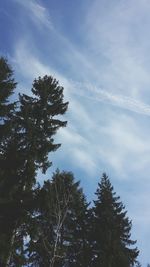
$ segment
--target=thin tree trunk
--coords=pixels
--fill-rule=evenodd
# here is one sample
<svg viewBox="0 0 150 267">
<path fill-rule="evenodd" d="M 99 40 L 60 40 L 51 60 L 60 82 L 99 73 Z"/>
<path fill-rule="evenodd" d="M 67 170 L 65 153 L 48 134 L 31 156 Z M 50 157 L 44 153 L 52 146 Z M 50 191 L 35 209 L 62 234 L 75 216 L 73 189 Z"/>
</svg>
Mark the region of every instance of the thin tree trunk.
<svg viewBox="0 0 150 267">
<path fill-rule="evenodd" d="M 10 239 L 10 244 L 7 255 L 6 256 L 6 265 L 4 266 L 9 267 L 10 266 L 10 262 L 12 254 L 12 248 L 14 243 L 15 237 L 15 232 L 14 230 Z"/>
</svg>

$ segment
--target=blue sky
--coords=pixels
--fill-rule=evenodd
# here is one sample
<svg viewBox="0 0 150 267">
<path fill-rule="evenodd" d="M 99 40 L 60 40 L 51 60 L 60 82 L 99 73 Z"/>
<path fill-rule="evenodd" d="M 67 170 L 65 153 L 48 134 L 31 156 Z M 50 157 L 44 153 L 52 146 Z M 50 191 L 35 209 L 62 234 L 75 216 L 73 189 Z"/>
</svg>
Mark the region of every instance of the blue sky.
<svg viewBox="0 0 150 267">
<path fill-rule="evenodd" d="M 73 171 L 76 178 L 80 180 L 88 199 L 93 198 L 99 178 L 104 170 L 109 175 L 116 191 L 120 196 L 128 211 L 128 215 L 133 221 L 133 238 L 138 240 L 137 245 L 141 251 L 139 259 L 145 267 L 150 260 L 149 254 L 150 248 L 150 210 L 149 206 L 150 198 L 150 52 L 150 0 L 75 0 L 25 0 L 0 0 L 0 54 L 6 56 L 14 69 L 16 78 L 19 84 L 16 92 L 29 93 L 34 78 L 40 75 L 50 74 L 57 78 L 64 87 L 65 99 L 70 101 L 69 109 L 66 115 L 68 126 L 57 133 L 57 141 L 62 143 L 62 147 L 54 154 L 49 155 L 53 162 L 53 167 L 46 175 L 45 180 L 57 168 Z"/>
</svg>

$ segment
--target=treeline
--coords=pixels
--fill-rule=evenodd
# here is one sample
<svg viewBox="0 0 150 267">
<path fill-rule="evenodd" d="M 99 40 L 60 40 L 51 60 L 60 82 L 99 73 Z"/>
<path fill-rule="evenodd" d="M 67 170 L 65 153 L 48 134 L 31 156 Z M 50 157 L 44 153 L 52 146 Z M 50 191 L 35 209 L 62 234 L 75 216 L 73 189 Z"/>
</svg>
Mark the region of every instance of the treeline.
<svg viewBox="0 0 150 267">
<path fill-rule="evenodd" d="M 58 169 L 49 180 L 44 182 L 43 186 L 40 186 L 37 181 L 37 171 L 41 170 L 44 174 L 50 166 L 49 153 L 58 149 L 61 144 L 55 144 L 54 140 L 54 136 L 59 128 L 66 126 L 66 121 L 60 120 L 60 115 L 64 115 L 68 107 L 68 102 L 64 102 L 63 89 L 59 84 L 57 80 L 50 76 L 40 77 L 34 80 L 30 95 L 23 94 L 19 94 L 18 99 L 13 102 L 11 97 L 17 85 L 14 79 L 12 70 L 6 59 L 2 57 L 0 59 L 0 266 L 19 267 L 23 266 L 52 267 L 123 267 L 141 266 L 137 259 L 139 252 L 136 246 L 136 241 L 131 240 L 131 222 L 127 216 L 124 206 L 115 192 L 107 175 L 104 173 L 98 185 L 96 193 L 96 198 L 93 203 L 88 203 L 79 182 L 75 180 L 72 173 L 66 171 L 60 172 Z"/>
</svg>

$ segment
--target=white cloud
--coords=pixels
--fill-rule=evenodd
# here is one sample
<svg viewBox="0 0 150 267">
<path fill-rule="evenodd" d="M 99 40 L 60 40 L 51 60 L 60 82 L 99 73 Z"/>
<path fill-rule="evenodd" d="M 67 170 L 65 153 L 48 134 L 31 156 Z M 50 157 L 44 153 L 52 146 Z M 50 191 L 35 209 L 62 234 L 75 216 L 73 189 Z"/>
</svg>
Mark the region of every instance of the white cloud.
<svg viewBox="0 0 150 267">
<path fill-rule="evenodd" d="M 90 175 L 94 174 L 96 169 L 97 169 L 96 164 L 95 157 L 94 157 L 92 152 L 90 149 L 91 146 L 88 140 L 88 139 L 78 132 L 76 131 L 78 130 L 71 125 L 66 128 L 61 129 L 58 134 L 58 140 L 61 140 L 62 145 L 63 144 L 62 148 L 65 162 L 67 159 L 68 165 L 70 161 L 77 168 L 89 173 L 89 175 Z"/>
<path fill-rule="evenodd" d="M 110 104 L 115 105 L 128 110 L 141 114 L 145 115 L 150 116 L 150 105 L 147 104 L 135 98 L 117 94 L 112 93 L 114 92 L 108 92 L 110 91 L 106 89 L 96 88 L 95 84 L 77 83 L 76 82 L 73 84 L 77 85 L 73 87 L 73 93 L 79 95 L 83 97 L 88 98 L 95 101 L 100 101 L 105 102 L 108 104 Z M 78 87 L 78 91 L 77 89 Z"/>
<path fill-rule="evenodd" d="M 68 143 L 69 148 L 71 146 L 72 148 L 73 144 L 75 147 L 76 145 L 80 146 L 84 144 L 86 144 L 86 142 L 84 138 L 75 130 L 69 127 L 65 128 L 62 128 L 59 133 L 60 138 L 62 138 L 64 142 Z"/>
<path fill-rule="evenodd" d="M 37 58 L 31 53 L 29 48 L 26 43 L 22 40 L 18 42 L 18 43 L 15 50 L 15 54 L 13 59 L 16 65 L 16 70 L 18 67 L 18 71 L 25 77 L 30 79 L 34 79 L 36 77 L 41 75 L 42 76 L 50 72 L 50 69 L 46 66 L 42 64 L 38 58 Z"/>
<path fill-rule="evenodd" d="M 91 84 L 82 83 L 78 83 L 72 80 L 67 80 L 67 78 L 62 75 L 55 70 L 48 66 L 44 64 L 36 57 L 30 52 L 28 46 L 25 41 L 21 40 L 18 44 L 15 51 L 14 61 L 20 73 L 21 73 L 26 77 L 33 80 L 36 76 L 43 76 L 46 74 L 53 75 L 59 79 L 66 90 L 68 94 L 75 94 L 98 101 L 103 101 L 109 104 L 113 104 L 125 109 L 142 114 L 150 116 L 150 106 L 141 101 L 134 98 L 122 95 L 118 95 L 113 93 L 108 90 L 101 89 Z M 83 115 L 83 109 L 81 105 L 75 111 Z M 76 105 L 75 100 L 72 100 L 71 105 L 72 107 Z M 84 118 L 89 121 L 89 119 L 84 111 Z"/>
<path fill-rule="evenodd" d="M 144 97 L 144 92 L 148 89 L 150 82 L 150 75 L 149 77 L 150 67 L 148 63 L 150 42 L 148 38 L 144 38 L 148 35 L 150 21 L 149 17 L 150 7 L 149 1 L 137 1 L 110 1 L 106 3 L 105 1 L 94 1 L 93 5 L 90 6 L 88 16 L 87 14 L 85 30 L 87 30 L 87 41 L 89 46 L 92 47 L 94 52 L 99 59 L 101 61 L 101 54 L 104 58 L 103 65 L 103 69 L 100 67 L 100 73 L 101 83 L 105 85 L 109 90 L 115 94 L 122 94 L 128 96 L 139 98 Z M 100 63 L 96 65 L 101 65 L 101 62 Z"/>
<path fill-rule="evenodd" d="M 91 157 L 90 152 L 85 150 L 84 148 L 83 150 L 80 148 L 75 148 L 72 155 L 75 159 L 76 162 L 77 160 L 77 166 L 81 168 L 82 168 L 82 170 L 86 172 L 90 175 L 94 173 L 97 168 L 97 167 L 94 161 L 94 158 Z"/>
<path fill-rule="evenodd" d="M 12 58 L 12 62 L 14 63 L 17 74 L 23 77 L 25 81 L 31 82 L 32 84 L 33 79 L 38 78 L 36 77 L 47 75 L 51 75 L 60 81 L 61 85 L 64 86 L 65 91 L 65 95 L 69 95 L 70 82 L 62 75 L 53 68 L 47 63 L 43 62 L 42 61 L 38 55 L 36 56 L 34 52 L 30 46 L 27 40 L 21 39 L 22 40 L 18 40 L 17 45 L 16 45 L 14 50 L 14 54 Z"/>
<path fill-rule="evenodd" d="M 134 119 L 126 115 L 122 114 L 116 114 L 107 119 L 107 123 L 105 126 L 101 127 L 100 131 L 105 135 L 106 142 L 103 147 L 102 151 L 106 154 L 106 159 L 113 167 L 113 164 L 121 179 L 125 175 L 127 179 L 130 179 L 130 173 L 137 172 L 138 174 L 138 170 L 145 172 L 145 168 L 150 171 L 149 165 L 150 143 L 150 139 L 148 133 L 142 131 L 141 124 Z M 131 178 L 133 179 L 137 179 L 136 175 Z"/>
<path fill-rule="evenodd" d="M 42 25 L 51 30 L 53 29 L 53 27 L 49 14 L 44 6 L 38 3 L 37 1 L 33 0 L 26 1 L 18 0 L 13 0 L 16 2 L 22 6 L 22 7 L 26 9 L 28 14 L 33 21 L 38 27 Z"/>
</svg>

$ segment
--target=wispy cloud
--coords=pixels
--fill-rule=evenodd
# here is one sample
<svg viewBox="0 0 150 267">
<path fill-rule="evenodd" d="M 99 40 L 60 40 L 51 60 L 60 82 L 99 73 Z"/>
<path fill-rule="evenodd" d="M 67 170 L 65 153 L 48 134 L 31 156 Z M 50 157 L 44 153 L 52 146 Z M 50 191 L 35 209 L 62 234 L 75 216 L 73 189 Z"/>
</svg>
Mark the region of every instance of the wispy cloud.
<svg viewBox="0 0 150 267">
<path fill-rule="evenodd" d="M 63 150 L 63 157 L 65 157 L 68 162 L 69 164 L 69 162 L 78 168 L 92 176 L 96 171 L 97 169 L 95 157 L 93 156 L 92 149 L 90 152 L 90 144 L 88 139 L 81 134 L 77 133 L 77 129 L 73 129 L 72 125 L 71 125 L 66 128 L 61 130 L 58 134 L 58 138 L 63 144 L 62 148 Z"/>
<path fill-rule="evenodd" d="M 149 73 L 150 71 L 150 67 L 148 62 L 150 41 L 147 37 L 150 22 L 149 15 L 150 9 L 150 5 L 149 1 L 108 1 L 108 2 L 96 0 L 90 7 L 86 19 L 85 30 L 87 30 L 87 34 L 86 38 L 89 45 L 92 49 L 94 55 L 99 59 L 99 63 L 103 58 L 103 69 L 100 67 L 100 76 L 102 85 L 113 90 L 113 93 L 119 93 L 128 96 L 144 98 L 144 94 L 149 89 L 150 79 Z M 94 40 L 96 35 L 96 41 Z"/>
<path fill-rule="evenodd" d="M 50 74 L 56 76 L 62 82 L 66 89 L 69 88 L 68 93 L 73 96 L 75 94 L 82 97 L 92 99 L 90 100 L 106 102 L 104 103 L 118 106 L 121 108 L 125 109 L 141 114 L 145 115 L 150 116 L 150 106 L 143 102 L 135 98 L 117 94 L 115 94 L 109 90 L 105 89 L 105 90 L 97 87 L 93 84 L 81 82 L 77 82 L 73 80 L 69 80 L 64 76 L 60 73 L 53 69 L 49 66 L 43 63 L 29 51 L 28 45 L 22 40 L 17 44 L 15 52 L 14 61 L 20 72 L 26 77 L 33 79 L 38 76 L 42 76 L 46 74 Z M 72 100 L 72 105 L 74 103 Z"/>
<path fill-rule="evenodd" d="M 73 88 L 72 92 L 75 94 L 88 98 L 95 101 L 101 101 L 106 103 L 109 104 L 115 105 L 121 108 L 125 109 L 141 114 L 145 115 L 150 116 L 150 105 L 148 105 L 145 103 L 135 98 L 117 94 L 113 94 L 113 89 L 111 93 L 110 90 L 98 88 L 93 84 L 72 82 L 74 86 L 71 88 Z"/>
<path fill-rule="evenodd" d="M 41 4 L 34 0 L 25 1 L 19 0 L 13 0 L 17 3 L 23 7 L 27 12 L 30 17 L 34 22 L 38 26 L 42 25 L 51 30 L 53 29 L 53 26 L 50 17 L 49 13 L 48 13 L 46 8 Z"/>
</svg>

